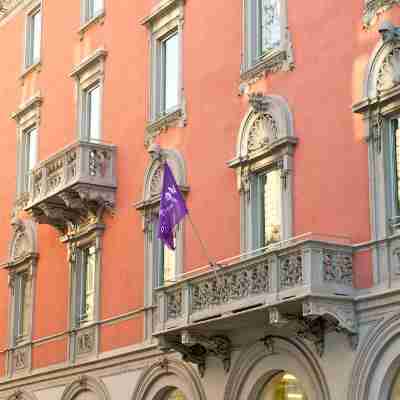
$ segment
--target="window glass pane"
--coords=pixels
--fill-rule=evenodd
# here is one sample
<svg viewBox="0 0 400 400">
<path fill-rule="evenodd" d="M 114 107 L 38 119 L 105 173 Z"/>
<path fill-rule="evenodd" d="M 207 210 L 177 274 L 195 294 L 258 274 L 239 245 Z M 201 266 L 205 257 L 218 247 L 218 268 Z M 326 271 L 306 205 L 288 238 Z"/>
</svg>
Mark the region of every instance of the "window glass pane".
<svg viewBox="0 0 400 400">
<path fill-rule="evenodd" d="M 15 284 L 15 293 L 14 291 L 15 299 L 15 333 L 17 339 L 23 339 L 27 335 L 28 331 L 29 321 L 30 297 L 30 286 L 26 274 L 18 274 Z"/>
<path fill-rule="evenodd" d="M 280 43 L 281 30 L 280 17 L 280 0 L 260 0 L 260 6 L 261 22 L 260 26 L 261 32 L 260 38 L 261 42 L 261 52 L 263 53 L 269 50 L 279 47 Z"/>
<path fill-rule="evenodd" d="M 257 398 L 257 400 L 306 400 L 308 399 L 298 379 L 294 375 L 282 372 L 277 375 L 273 378 L 265 385 L 260 394 Z"/>
<path fill-rule="evenodd" d="M 396 119 L 392 121 L 393 131 L 393 142 L 394 146 L 393 150 L 394 166 L 393 164 L 394 172 L 393 170 L 395 188 L 394 189 L 396 199 L 397 209 L 399 212 L 400 208 L 400 126 L 399 121 L 400 120 Z"/>
<path fill-rule="evenodd" d="M 175 280 L 175 266 L 176 264 L 175 251 L 170 249 L 166 246 L 163 246 L 163 250 L 164 252 L 163 257 L 164 269 L 163 267 L 164 275 L 164 285 L 170 284 L 174 282 Z"/>
<path fill-rule="evenodd" d="M 264 225 L 265 229 L 265 244 L 281 240 L 281 185 L 280 170 L 274 170 L 267 173 L 264 190 L 264 215 L 265 221 Z"/>
<path fill-rule="evenodd" d="M 37 160 L 38 132 L 36 128 L 31 128 L 24 132 L 23 137 L 24 145 L 22 165 L 23 163 L 23 174 L 24 190 L 28 190 L 30 187 L 30 171 L 35 167 Z"/>
<path fill-rule="evenodd" d="M 96 86 L 88 90 L 86 97 L 87 97 L 86 101 L 87 105 L 86 109 L 87 131 L 87 138 L 90 140 L 96 141 L 100 140 L 100 124 L 101 116 L 100 111 L 101 105 L 100 90 L 100 86 Z"/>
<path fill-rule="evenodd" d="M 95 283 L 95 277 L 96 255 L 95 247 L 92 246 L 84 250 L 83 280 L 82 285 L 83 292 L 82 297 L 83 304 L 82 305 L 82 318 L 89 321 L 94 319 L 94 305 Z"/>
<path fill-rule="evenodd" d="M 41 11 L 39 10 L 33 15 L 32 16 L 32 44 L 31 42 L 32 48 L 32 59 L 33 63 L 39 62 L 40 58 L 41 36 Z"/>
<path fill-rule="evenodd" d="M 103 0 L 93 0 L 93 16 L 95 16 L 99 14 L 102 11 L 103 7 Z"/>
<path fill-rule="evenodd" d="M 35 127 L 26 133 L 27 149 L 27 172 L 31 171 L 34 167 L 36 163 L 37 159 L 37 130 Z"/>
<path fill-rule="evenodd" d="M 178 46 L 178 34 L 174 34 L 163 42 L 164 66 L 163 64 L 164 86 L 164 110 L 166 111 L 177 106 L 178 104 L 178 94 L 179 72 L 178 59 L 179 61 Z"/>
<path fill-rule="evenodd" d="M 30 314 L 29 312 L 31 305 L 31 296 L 30 289 L 31 287 L 28 280 L 26 275 L 25 274 L 22 278 L 23 283 L 22 286 L 22 297 L 23 295 L 21 302 L 22 306 L 21 313 L 21 333 L 25 338 L 28 333 L 28 330 Z"/>
</svg>

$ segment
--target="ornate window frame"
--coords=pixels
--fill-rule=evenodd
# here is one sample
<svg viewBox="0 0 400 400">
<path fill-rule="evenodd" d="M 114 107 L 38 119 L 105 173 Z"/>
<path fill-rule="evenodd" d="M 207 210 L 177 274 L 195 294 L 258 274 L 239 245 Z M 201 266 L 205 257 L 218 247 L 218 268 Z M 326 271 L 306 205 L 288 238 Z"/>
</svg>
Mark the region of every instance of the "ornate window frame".
<svg viewBox="0 0 400 400">
<path fill-rule="evenodd" d="M 85 99 L 89 90 L 98 85 L 100 89 L 100 138 L 103 138 L 103 118 L 104 90 L 105 68 L 105 62 L 107 55 L 107 51 L 103 48 L 99 48 L 92 53 L 92 54 L 81 61 L 80 64 L 75 67 L 70 75 L 70 77 L 74 78 L 76 83 L 77 113 L 77 120 L 76 124 L 77 128 L 78 136 L 81 140 L 91 140 L 87 136 L 87 116 L 85 112 Z"/>
<path fill-rule="evenodd" d="M 243 0 L 243 33 L 241 73 L 242 80 L 248 80 L 256 78 L 264 74 L 279 71 L 288 71 L 294 69 L 294 61 L 292 41 L 290 31 L 288 25 L 288 19 L 287 0 L 280 0 L 280 44 L 277 48 L 269 50 L 263 54 L 259 52 L 257 43 L 260 35 L 260 18 L 257 1 L 253 0 Z"/>
<path fill-rule="evenodd" d="M 148 148 L 152 158 L 145 172 L 143 196 L 141 201 L 135 204 L 136 209 L 141 213 L 143 221 L 143 229 L 145 236 L 145 284 L 144 286 L 145 306 L 148 310 L 146 313 L 146 330 L 145 335 L 146 339 L 150 339 L 153 331 L 154 318 L 157 318 L 157 312 L 152 308 L 157 304 L 154 290 L 157 286 L 156 281 L 157 272 L 155 270 L 158 266 L 155 259 L 156 248 L 155 247 L 157 241 L 155 229 L 155 224 L 158 219 L 158 213 L 160 198 L 160 194 L 162 183 L 162 158 L 167 161 L 173 173 L 181 191 L 186 194 L 190 189 L 187 185 L 186 166 L 183 158 L 178 151 L 171 149 L 159 149 L 153 154 L 153 147 Z M 177 275 L 183 272 L 184 243 L 184 233 L 185 225 L 183 220 L 179 225 L 176 232 L 176 241 L 175 270 Z"/>
<path fill-rule="evenodd" d="M 24 151 L 26 143 L 25 138 L 25 133 L 32 129 L 36 129 L 38 133 L 37 134 L 38 140 L 40 135 L 41 105 L 43 100 L 40 91 L 24 103 L 20 105 L 17 111 L 11 114 L 11 118 L 14 119 L 17 124 L 17 176 L 16 180 L 17 184 L 16 191 L 16 203 L 15 205 L 17 209 L 21 209 L 25 206 L 28 199 L 29 190 L 26 186 L 26 179 L 24 166 L 26 162 Z M 36 159 L 39 159 L 38 154 L 36 154 Z M 38 149 L 38 142 L 36 148 Z"/>
<path fill-rule="evenodd" d="M 97 222 L 80 228 L 73 236 L 67 235 L 60 240 L 68 244 L 68 258 L 70 274 L 69 285 L 69 291 L 70 295 L 69 304 L 69 325 L 70 329 L 69 346 L 69 351 L 70 361 L 74 363 L 78 360 L 97 357 L 99 350 L 99 329 L 101 292 L 102 246 L 102 239 L 105 227 L 102 223 Z M 82 295 L 78 277 L 81 272 L 83 255 L 84 251 L 92 245 L 95 249 L 95 256 L 94 286 L 93 319 L 86 321 L 81 320 L 77 317 L 80 304 L 80 300 Z"/>
<path fill-rule="evenodd" d="M 249 100 L 251 107 L 242 122 L 238 135 L 236 157 L 228 162 L 228 166 L 236 170 L 238 190 L 240 194 L 241 244 L 241 252 L 255 250 L 255 242 L 252 233 L 255 229 L 252 214 L 252 202 L 250 194 L 250 183 L 251 177 L 263 171 L 279 169 L 281 178 L 281 235 L 280 240 L 286 240 L 292 236 L 292 184 L 293 152 L 297 141 L 294 132 L 292 116 L 287 103 L 282 97 L 273 95 L 265 96 L 261 93 L 250 95 Z M 274 135 L 270 136 L 267 131 L 252 129 L 258 118 L 268 118 L 274 129 Z"/>
<path fill-rule="evenodd" d="M 148 123 L 146 129 L 145 144 L 149 145 L 152 140 L 162 131 L 167 129 L 171 126 L 176 126 L 183 127 L 186 123 L 186 102 L 184 94 L 183 73 L 183 38 L 184 10 L 185 0 L 162 0 L 156 6 L 148 17 L 142 20 L 142 24 L 146 26 L 149 32 L 150 58 L 150 86 L 148 110 Z M 176 32 L 178 36 L 178 63 L 179 67 L 178 98 L 178 103 L 176 107 L 166 112 L 162 109 L 161 104 L 162 87 L 161 82 L 161 67 L 162 57 L 160 49 L 163 40 L 173 32 Z"/>
<path fill-rule="evenodd" d="M 30 371 L 32 362 L 31 358 L 32 332 L 34 310 L 36 270 L 38 260 L 36 230 L 36 226 L 32 221 L 16 218 L 12 221 L 13 231 L 14 231 L 9 250 L 9 261 L 6 265 L 9 275 L 9 288 L 10 292 L 9 315 L 9 338 L 10 348 L 7 354 L 7 372 L 9 376 L 16 374 L 24 374 Z M 27 311 L 28 315 L 27 320 L 27 334 L 22 338 L 18 339 L 15 334 L 18 315 L 16 310 L 17 304 L 15 285 L 18 279 L 25 279 L 27 284 L 29 284 L 30 306 Z M 22 273 L 25 277 L 20 277 Z"/>
<path fill-rule="evenodd" d="M 390 268 L 391 265 L 399 265 L 399 256 L 400 240 L 395 240 L 400 233 L 400 209 L 396 204 L 394 185 L 395 166 L 392 155 L 395 150 L 391 138 L 392 134 L 391 123 L 394 117 L 400 117 L 400 82 L 398 78 L 398 70 L 400 66 L 400 38 L 395 27 L 388 22 L 383 22 L 378 30 L 383 37 L 376 46 L 371 56 L 365 72 L 363 94 L 363 99 L 353 105 L 353 112 L 361 114 L 364 122 L 364 138 L 368 146 L 368 160 L 369 176 L 371 236 L 373 240 L 383 240 L 382 245 L 373 247 L 373 263 L 374 283 L 379 284 L 392 280 L 400 280 L 399 268 Z M 393 238 L 388 242 L 384 240 Z"/>
</svg>

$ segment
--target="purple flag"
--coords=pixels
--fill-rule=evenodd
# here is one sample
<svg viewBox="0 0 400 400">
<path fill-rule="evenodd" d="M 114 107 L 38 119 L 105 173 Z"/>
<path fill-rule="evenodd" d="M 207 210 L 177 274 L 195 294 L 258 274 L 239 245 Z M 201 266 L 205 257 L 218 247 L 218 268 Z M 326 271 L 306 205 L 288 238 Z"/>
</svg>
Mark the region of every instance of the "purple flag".
<svg viewBox="0 0 400 400">
<path fill-rule="evenodd" d="M 173 232 L 175 227 L 184 217 L 188 212 L 184 199 L 175 180 L 172 172 L 166 161 L 164 164 L 164 172 L 160 203 L 159 214 L 158 234 L 158 238 L 164 242 L 171 250 L 175 250 Z"/>
</svg>

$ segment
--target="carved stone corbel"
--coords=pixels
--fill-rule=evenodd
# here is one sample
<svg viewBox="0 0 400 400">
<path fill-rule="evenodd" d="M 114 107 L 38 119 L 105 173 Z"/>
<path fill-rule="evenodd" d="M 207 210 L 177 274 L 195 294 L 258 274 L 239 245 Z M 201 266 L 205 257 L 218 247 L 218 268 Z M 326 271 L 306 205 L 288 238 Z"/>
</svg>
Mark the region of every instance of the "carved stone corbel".
<svg viewBox="0 0 400 400">
<path fill-rule="evenodd" d="M 321 357 L 323 356 L 325 347 L 325 320 L 321 317 L 316 317 L 314 318 L 299 318 L 296 322 L 297 325 L 296 330 L 296 335 L 301 338 L 312 342 L 315 348 L 317 354 Z"/>
<path fill-rule="evenodd" d="M 267 354 L 274 354 L 275 350 L 274 345 L 275 347 L 275 345 L 273 337 L 274 336 L 268 335 L 266 336 L 260 340 L 264 345 L 266 350 Z"/>
<path fill-rule="evenodd" d="M 209 338 L 201 335 L 191 335 L 188 331 L 183 331 L 180 338 L 170 339 L 171 338 L 160 337 L 160 348 L 164 350 L 173 349 L 181 354 L 185 362 L 190 362 L 196 364 L 198 368 L 200 376 L 203 377 L 205 372 L 207 356 L 211 355 L 219 358 L 222 362 L 226 373 L 229 372 L 231 364 L 231 342 L 226 336 L 218 335 L 210 337 Z"/>
<path fill-rule="evenodd" d="M 302 306 L 303 312 L 303 317 L 310 318 L 322 317 L 326 322 L 325 326 L 327 331 L 332 330 L 345 333 L 348 337 L 351 348 L 355 350 L 358 344 L 358 328 L 354 306 L 351 301 L 341 304 L 336 302 L 323 299 L 309 299 L 304 301 Z"/>
</svg>

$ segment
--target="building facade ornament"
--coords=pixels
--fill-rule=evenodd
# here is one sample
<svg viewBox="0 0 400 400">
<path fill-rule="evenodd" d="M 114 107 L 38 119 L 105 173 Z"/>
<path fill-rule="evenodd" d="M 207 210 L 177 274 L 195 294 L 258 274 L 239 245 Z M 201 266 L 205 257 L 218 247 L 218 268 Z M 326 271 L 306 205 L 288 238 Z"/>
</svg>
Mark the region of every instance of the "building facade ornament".
<svg viewBox="0 0 400 400">
<path fill-rule="evenodd" d="M 197 365 L 201 377 L 204 377 L 206 366 L 206 358 L 209 356 L 213 356 L 218 358 L 222 361 L 224 370 L 227 374 L 229 372 L 231 364 L 231 351 L 232 347 L 230 339 L 228 337 L 221 335 L 217 335 L 209 337 L 202 335 L 196 335 L 192 334 L 187 331 L 182 331 L 181 336 L 174 339 L 163 337 L 163 335 L 160 339 L 162 350 L 173 349 L 181 354 L 182 354 L 183 360 Z"/>
<path fill-rule="evenodd" d="M 363 12 L 363 24 L 364 28 L 368 29 L 372 25 L 373 25 L 378 16 L 387 10 L 399 4 L 400 4 L 400 0 L 364 0 L 365 2 Z"/>
<path fill-rule="evenodd" d="M 352 258 L 351 254 L 344 253 L 327 250 L 324 250 L 323 255 L 323 262 L 324 280 L 328 282 L 334 282 L 351 286 L 353 286 L 353 265 Z"/>
<path fill-rule="evenodd" d="M 234 300 L 238 300 L 268 292 L 270 287 L 270 282 L 269 265 L 267 260 L 250 266 L 248 268 L 230 272 L 224 272 L 207 280 L 196 283 L 191 286 L 192 300 L 192 312 L 200 311 L 212 307 L 228 303 Z"/>
</svg>

